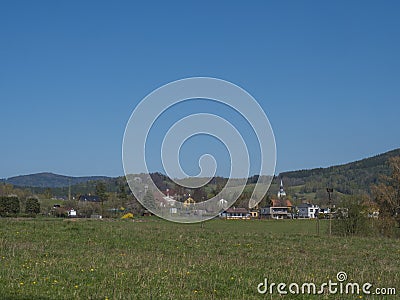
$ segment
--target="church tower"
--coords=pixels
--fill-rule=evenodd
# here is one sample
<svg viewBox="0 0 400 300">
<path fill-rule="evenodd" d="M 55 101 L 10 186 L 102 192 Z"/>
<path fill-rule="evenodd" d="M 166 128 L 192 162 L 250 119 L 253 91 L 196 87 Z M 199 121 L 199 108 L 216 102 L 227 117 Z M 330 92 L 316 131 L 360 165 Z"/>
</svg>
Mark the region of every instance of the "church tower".
<svg viewBox="0 0 400 300">
<path fill-rule="evenodd" d="M 280 199 L 286 196 L 286 192 L 285 192 L 283 187 L 283 183 L 282 178 L 280 182 L 280 187 L 279 191 L 277 195 L 279 199 Z"/>
</svg>

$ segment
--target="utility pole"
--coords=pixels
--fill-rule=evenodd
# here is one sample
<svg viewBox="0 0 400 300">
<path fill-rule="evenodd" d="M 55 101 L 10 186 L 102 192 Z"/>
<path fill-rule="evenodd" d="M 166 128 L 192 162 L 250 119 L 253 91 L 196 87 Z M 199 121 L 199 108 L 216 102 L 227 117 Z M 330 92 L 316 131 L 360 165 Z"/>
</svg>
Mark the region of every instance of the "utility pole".
<svg viewBox="0 0 400 300">
<path fill-rule="evenodd" d="M 328 204 L 329 208 L 329 235 L 332 235 L 332 202 L 331 195 L 333 192 L 333 188 L 328 188 L 326 189 L 328 194 L 329 200 Z"/>
<path fill-rule="evenodd" d="M 71 180 L 69 177 L 69 183 L 68 196 L 68 200 L 71 201 Z"/>
</svg>

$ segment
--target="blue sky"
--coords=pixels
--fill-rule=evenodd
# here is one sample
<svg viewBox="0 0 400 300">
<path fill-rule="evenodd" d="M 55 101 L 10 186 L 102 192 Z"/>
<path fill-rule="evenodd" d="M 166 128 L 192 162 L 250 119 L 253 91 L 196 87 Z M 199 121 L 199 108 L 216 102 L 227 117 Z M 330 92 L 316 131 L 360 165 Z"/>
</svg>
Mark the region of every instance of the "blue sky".
<svg viewBox="0 0 400 300">
<path fill-rule="evenodd" d="M 69 175 L 122 175 L 121 146 L 125 126 L 133 109 L 148 93 L 166 83 L 186 77 L 207 76 L 228 80 L 244 88 L 257 99 L 269 118 L 276 137 L 277 149 L 277 174 L 281 171 L 335 165 L 359 159 L 400 147 L 399 131 L 400 97 L 400 3 L 396 1 L 199 1 L 168 1 L 136 3 L 132 1 L 2 1 L 0 5 L 0 120 L 1 136 L 0 159 L 0 177 L 47 171 Z"/>
</svg>

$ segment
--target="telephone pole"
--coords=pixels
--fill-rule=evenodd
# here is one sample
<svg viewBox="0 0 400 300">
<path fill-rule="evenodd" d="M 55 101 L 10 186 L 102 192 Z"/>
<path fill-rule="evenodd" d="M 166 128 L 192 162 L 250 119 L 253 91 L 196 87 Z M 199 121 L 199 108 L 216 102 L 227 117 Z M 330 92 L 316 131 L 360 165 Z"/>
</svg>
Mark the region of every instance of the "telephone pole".
<svg viewBox="0 0 400 300">
<path fill-rule="evenodd" d="M 71 180 L 69 177 L 69 182 L 68 197 L 69 202 L 71 199 Z"/>
<path fill-rule="evenodd" d="M 326 189 L 328 194 L 329 200 L 328 204 L 329 208 L 329 235 L 332 235 L 332 202 L 331 195 L 333 192 L 333 188 L 328 188 Z"/>
</svg>

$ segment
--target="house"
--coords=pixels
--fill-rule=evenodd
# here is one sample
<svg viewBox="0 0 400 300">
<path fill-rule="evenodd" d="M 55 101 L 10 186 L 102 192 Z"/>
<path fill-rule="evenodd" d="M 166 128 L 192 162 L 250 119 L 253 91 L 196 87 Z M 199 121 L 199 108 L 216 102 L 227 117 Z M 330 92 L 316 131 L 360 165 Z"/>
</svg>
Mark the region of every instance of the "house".
<svg viewBox="0 0 400 300">
<path fill-rule="evenodd" d="M 176 202 L 177 202 L 174 198 L 168 195 L 169 196 L 165 196 L 161 198 L 163 199 L 159 199 L 159 203 L 160 207 L 174 207 Z"/>
<path fill-rule="evenodd" d="M 277 199 L 272 199 L 270 205 L 269 205 L 260 209 L 260 217 L 264 218 L 273 219 L 288 219 L 292 218 L 292 204 L 289 200 Z"/>
<path fill-rule="evenodd" d="M 310 204 L 308 203 L 304 203 L 297 206 L 297 214 L 298 218 L 312 218 L 310 219 L 317 218 L 318 216 L 318 214 L 320 209 L 318 205 Z"/>
<path fill-rule="evenodd" d="M 286 206 L 266 206 L 268 207 L 261 208 L 260 213 L 261 217 L 271 219 L 284 219 L 291 218 L 291 213 L 289 212 L 289 208 Z"/>
<path fill-rule="evenodd" d="M 158 191 L 153 193 L 153 197 L 155 201 L 156 205 L 157 205 L 161 208 L 168 207 L 174 207 L 176 202 L 177 202 L 173 197 L 169 196 L 164 196 L 164 194 Z"/>
<path fill-rule="evenodd" d="M 259 212 L 260 211 L 253 209 L 249 211 L 249 214 L 251 218 L 259 218 Z"/>
<path fill-rule="evenodd" d="M 183 205 L 185 208 L 189 208 L 195 205 L 195 203 L 196 203 L 194 199 L 190 197 L 190 193 L 189 196 L 183 203 Z"/>
<path fill-rule="evenodd" d="M 218 202 L 218 206 L 221 208 L 226 209 L 228 208 L 228 201 L 223 199 L 220 199 Z"/>
<path fill-rule="evenodd" d="M 240 208 L 232 207 L 230 208 L 229 208 L 222 213 L 221 212 L 220 217 L 228 219 L 250 219 L 250 215 L 247 209 L 243 208 Z"/>
<path fill-rule="evenodd" d="M 153 191 L 152 194 L 154 201 L 155 205 L 159 207 L 165 207 L 167 203 L 165 202 L 164 197 L 165 196 L 161 191 L 157 190 L 155 191 Z"/>
<path fill-rule="evenodd" d="M 68 213 L 68 217 L 76 217 L 77 215 L 77 213 L 73 208 L 69 210 Z"/>
<path fill-rule="evenodd" d="M 80 195 L 78 199 L 78 201 L 85 202 L 101 202 L 101 201 L 100 197 L 95 195 L 90 195 L 91 194 L 87 195 Z"/>
</svg>

